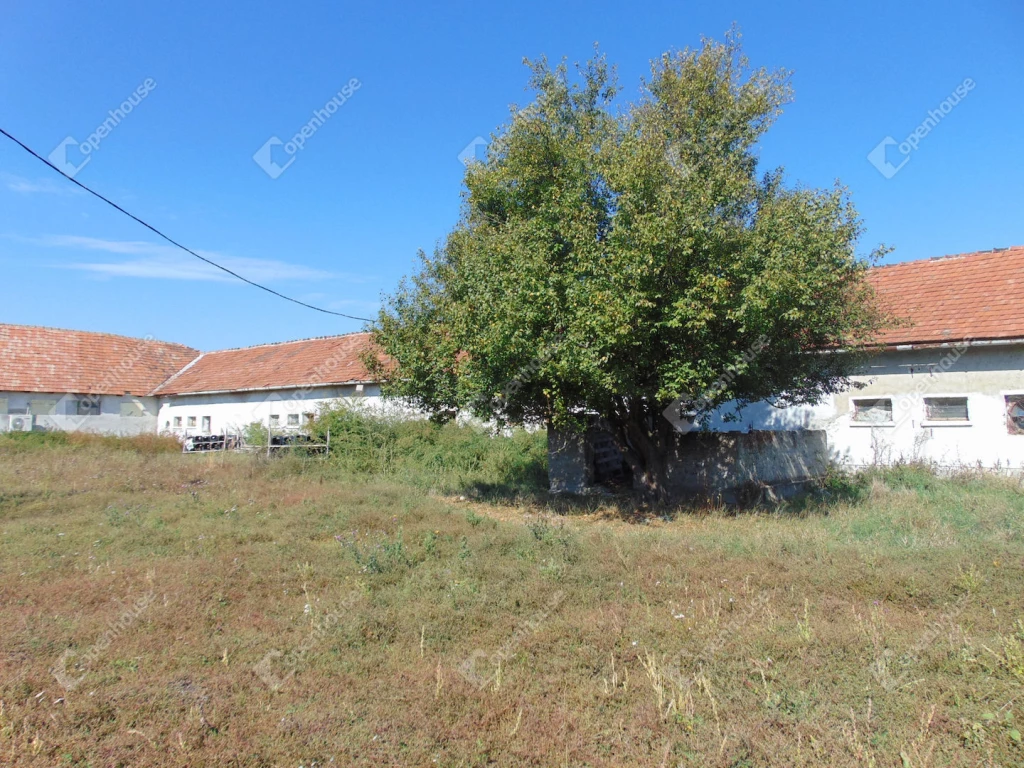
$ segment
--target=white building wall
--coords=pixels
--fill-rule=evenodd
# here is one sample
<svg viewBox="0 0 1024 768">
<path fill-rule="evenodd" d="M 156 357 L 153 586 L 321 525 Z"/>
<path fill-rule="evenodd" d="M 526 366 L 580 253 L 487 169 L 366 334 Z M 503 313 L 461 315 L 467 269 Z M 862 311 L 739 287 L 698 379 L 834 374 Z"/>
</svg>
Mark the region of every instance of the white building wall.
<svg viewBox="0 0 1024 768">
<path fill-rule="evenodd" d="M 1024 394 L 1024 346 L 989 345 L 954 348 L 920 349 L 886 352 L 873 359 L 864 373 L 852 379 L 863 387 L 829 397 L 819 405 L 779 409 L 761 402 L 744 409 L 738 421 L 724 421 L 725 408 L 708 418 L 706 428 L 716 431 L 787 430 L 809 427 L 826 430 L 832 459 L 851 468 L 901 461 L 924 461 L 949 469 L 979 466 L 1024 471 L 1024 435 L 1012 434 L 1006 422 L 1006 396 Z M 968 423 L 927 422 L 925 409 L 927 397 L 968 397 Z M 862 398 L 891 398 L 894 418 L 888 424 L 873 425 L 853 422 L 853 402 Z"/>
<path fill-rule="evenodd" d="M 277 416 L 277 427 L 288 428 L 289 415 L 298 416 L 299 426 L 303 424 L 305 414 L 316 414 L 320 407 L 340 399 L 352 400 L 372 409 L 382 409 L 379 384 L 367 384 L 213 394 L 177 395 L 162 398 L 158 416 L 159 432 L 179 435 L 226 434 L 240 434 L 248 425 L 257 422 L 269 427 L 272 416 Z"/>
<path fill-rule="evenodd" d="M 156 418 L 159 402 L 157 398 L 126 395 L 80 395 L 63 393 L 11 392 L 0 391 L 0 431 L 7 431 L 9 422 L 8 415 L 34 415 L 34 429 L 39 430 L 78 431 L 111 434 L 130 435 L 156 432 Z M 99 400 L 99 413 L 94 415 L 79 415 L 78 401 L 84 399 L 94 402 Z"/>
</svg>

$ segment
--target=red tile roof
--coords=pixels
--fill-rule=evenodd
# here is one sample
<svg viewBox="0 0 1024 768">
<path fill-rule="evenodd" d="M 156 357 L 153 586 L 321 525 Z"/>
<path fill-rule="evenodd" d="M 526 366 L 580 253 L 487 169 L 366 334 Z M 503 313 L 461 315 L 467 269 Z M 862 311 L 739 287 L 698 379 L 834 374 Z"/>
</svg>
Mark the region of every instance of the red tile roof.
<svg viewBox="0 0 1024 768">
<path fill-rule="evenodd" d="M 317 385 L 369 382 L 373 380 L 360 358 L 361 353 L 371 348 L 370 333 L 354 333 L 341 336 L 317 338 L 205 353 L 191 365 L 155 390 L 154 394 L 163 395 L 287 388 L 300 388 Z"/>
<path fill-rule="evenodd" d="M 886 330 L 878 340 L 886 345 L 954 342 L 967 339 L 978 340 L 1024 339 L 1024 245 L 1007 248 L 907 262 L 872 269 L 868 277 L 878 293 L 881 305 L 895 315 L 910 321 L 906 326 Z"/>
<path fill-rule="evenodd" d="M 0 391 L 90 394 L 146 395 L 200 354 L 197 350 L 178 344 L 99 333 L 20 325 L 0 324 Z"/>
</svg>

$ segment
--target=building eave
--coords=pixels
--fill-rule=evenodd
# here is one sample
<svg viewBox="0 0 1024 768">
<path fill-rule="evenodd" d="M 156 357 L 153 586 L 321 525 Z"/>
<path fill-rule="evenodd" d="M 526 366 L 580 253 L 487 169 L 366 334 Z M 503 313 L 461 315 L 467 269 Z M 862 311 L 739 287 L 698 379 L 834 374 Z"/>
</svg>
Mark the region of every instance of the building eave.
<svg viewBox="0 0 1024 768">
<path fill-rule="evenodd" d="M 376 380 L 348 380 L 336 382 L 323 382 L 307 384 L 279 385 L 264 387 L 235 388 L 231 389 L 160 393 L 154 396 L 161 398 L 182 397 L 260 392 L 304 390 L 310 390 L 344 386 L 378 384 Z"/>
</svg>

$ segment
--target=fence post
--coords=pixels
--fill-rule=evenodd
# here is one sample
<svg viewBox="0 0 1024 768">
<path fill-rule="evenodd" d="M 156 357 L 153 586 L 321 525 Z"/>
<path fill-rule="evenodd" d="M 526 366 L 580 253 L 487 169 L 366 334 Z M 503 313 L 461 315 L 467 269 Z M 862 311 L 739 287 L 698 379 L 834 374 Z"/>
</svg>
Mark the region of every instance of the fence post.
<svg viewBox="0 0 1024 768">
<path fill-rule="evenodd" d="M 329 456 L 330 444 L 330 430 L 328 426 L 326 438 L 327 442 L 326 448 L 325 457 Z"/>
<path fill-rule="evenodd" d="M 267 430 L 268 436 L 267 455 L 268 459 L 271 455 L 272 433 L 272 429 L 268 422 L 268 426 Z"/>
</svg>

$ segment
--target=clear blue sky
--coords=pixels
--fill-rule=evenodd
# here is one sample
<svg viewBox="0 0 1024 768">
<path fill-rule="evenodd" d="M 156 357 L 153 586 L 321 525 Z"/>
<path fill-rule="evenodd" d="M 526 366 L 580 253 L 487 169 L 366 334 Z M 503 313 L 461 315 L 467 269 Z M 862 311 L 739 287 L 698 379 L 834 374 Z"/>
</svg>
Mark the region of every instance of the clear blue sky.
<svg viewBox="0 0 1024 768">
<path fill-rule="evenodd" d="M 785 166 L 790 184 L 829 186 L 837 178 L 850 188 L 867 225 L 863 251 L 883 242 L 896 247 L 890 261 L 1024 244 L 1024 6 L 1017 0 L 966 2 L 666 2 L 364 3 L 330 2 L 228 4 L 207 2 L 71 4 L 39 1 L 5 4 L 0 32 L 0 124 L 46 156 L 69 137 L 82 142 L 148 78 L 156 86 L 100 142 L 76 176 L 181 241 L 285 292 L 342 312 L 372 317 L 383 293 L 414 268 L 417 249 L 431 250 L 458 218 L 462 169 L 458 154 L 478 135 L 485 137 L 507 118 L 509 104 L 528 100 L 523 56 L 586 60 L 596 41 L 618 69 L 626 97 L 633 98 L 652 58 L 669 49 L 696 46 L 702 34 L 719 38 L 736 21 L 752 65 L 792 69 L 795 100 L 761 145 L 763 167 Z M 0 321 L 144 335 L 211 349 L 359 330 L 361 323 L 303 310 L 239 283 L 215 279 L 189 256 L 166 249 L 154 236 L 71 185 L 0 137 Z M 252 157 L 273 135 L 287 142 L 354 77 L 361 85 L 293 155 L 271 146 L 272 162 L 295 161 L 273 180 Z M 898 172 L 888 179 L 868 161 L 868 154 L 889 135 L 900 143 L 968 77 L 975 87 L 906 156 L 890 145 L 886 158 Z M 87 158 L 72 144 L 66 156 L 75 165 Z"/>
</svg>

